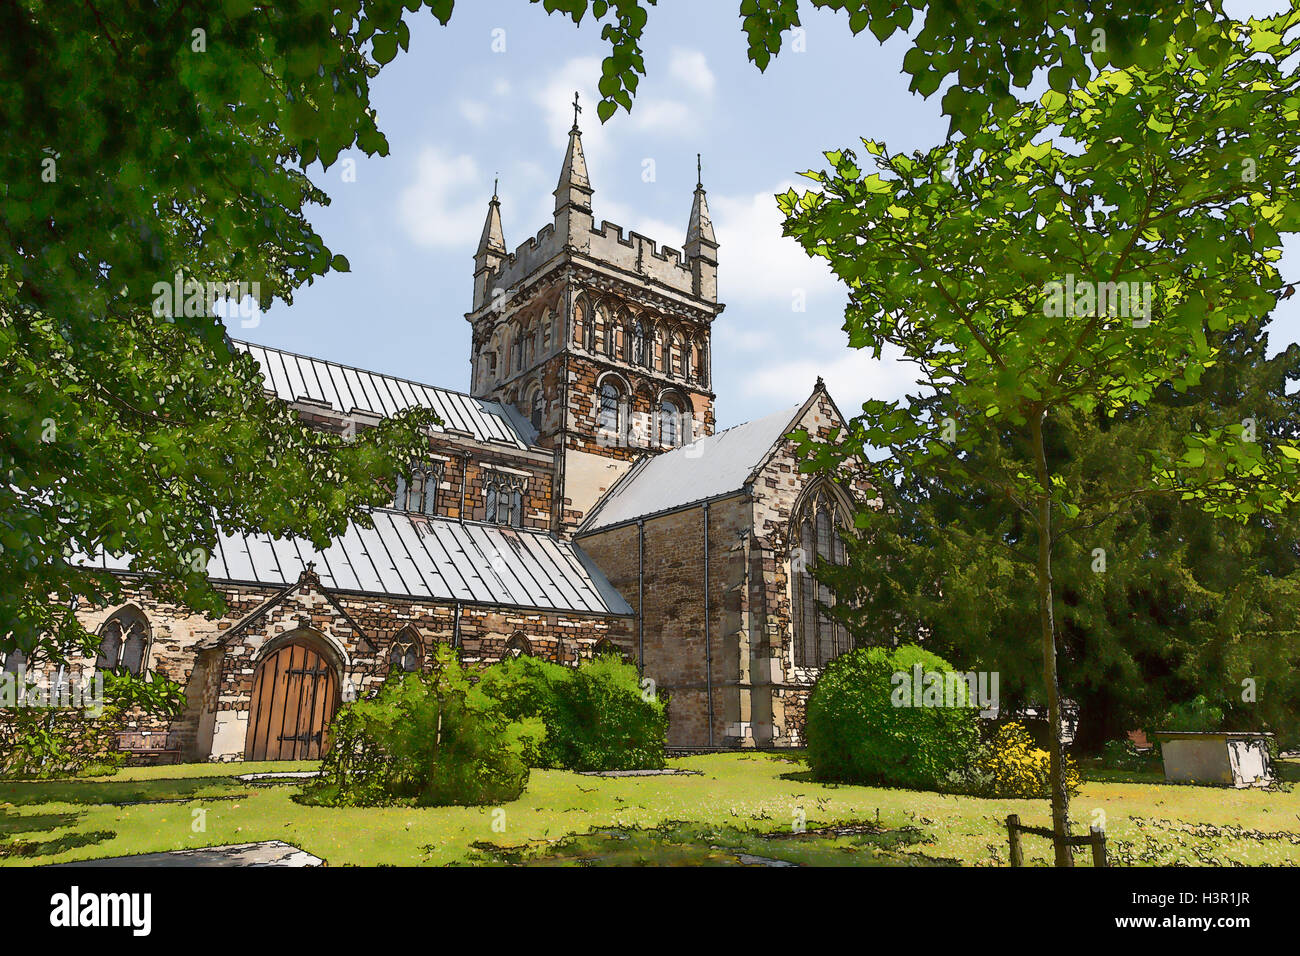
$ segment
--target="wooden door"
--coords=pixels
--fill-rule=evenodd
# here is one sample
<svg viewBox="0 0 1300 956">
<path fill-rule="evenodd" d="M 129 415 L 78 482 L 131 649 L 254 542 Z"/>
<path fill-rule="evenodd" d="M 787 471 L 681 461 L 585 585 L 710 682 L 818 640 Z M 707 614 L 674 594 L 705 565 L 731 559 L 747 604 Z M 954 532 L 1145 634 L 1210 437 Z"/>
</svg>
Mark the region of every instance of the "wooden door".
<svg viewBox="0 0 1300 956">
<path fill-rule="evenodd" d="M 294 641 L 284 645 L 262 660 L 255 674 L 245 754 L 247 760 L 317 760 L 328 748 L 327 730 L 335 710 L 338 690 L 336 671 L 321 654 L 305 641 Z"/>
</svg>

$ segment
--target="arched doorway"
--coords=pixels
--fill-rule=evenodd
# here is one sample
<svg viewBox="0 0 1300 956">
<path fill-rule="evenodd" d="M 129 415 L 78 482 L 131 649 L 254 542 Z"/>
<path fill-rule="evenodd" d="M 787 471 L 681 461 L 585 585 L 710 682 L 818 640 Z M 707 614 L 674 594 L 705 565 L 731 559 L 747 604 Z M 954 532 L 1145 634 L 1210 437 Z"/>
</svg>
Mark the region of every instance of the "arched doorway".
<svg viewBox="0 0 1300 956">
<path fill-rule="evenodd" d="M 304 635 L 288 639 L 262 658 L 255 673 L 245 752 L 246 760 L 307 760 L 319 758 L 328 748 L 327 729 L 337 707 L 339 689 L 337 672 L 319 641 Z"/>
</svg>

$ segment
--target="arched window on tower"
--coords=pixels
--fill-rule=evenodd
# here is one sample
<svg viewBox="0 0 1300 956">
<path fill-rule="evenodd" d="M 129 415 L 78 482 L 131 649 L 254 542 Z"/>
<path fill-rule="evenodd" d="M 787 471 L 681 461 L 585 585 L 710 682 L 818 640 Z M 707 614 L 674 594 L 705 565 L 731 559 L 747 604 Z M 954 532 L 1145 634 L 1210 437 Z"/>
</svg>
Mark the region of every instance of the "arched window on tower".
<svg viewBox="0 0 1300 956">
<path fill-rule="evenodd" d="M 673 398 L 666 397 L 661 400 L 659 411 L 659 441 L 662 446 L 675 447 L 681 444 L 681 409 Z"/>
<path fill-rule="evenodd" d="M 596 310 L 588 303 L 584 303 L 581 307 L 582 323 L 583 347 L 586 351 L 594 353 L 596 349 Z"/>
<path fill-rule="evenodd" d="M 632 365 L 640 366 L 644 364 L 646 343 L 645 329 L 641 321 L 637 319 L 633 323 L 631 330 L 631 354 L 630 361 Z"/>
<path fill-rule="evenodd" d="M 604 324 L 603 333 L 603 351 L 605 355 L 611 358 L 615 357 L 617 353 L 617 323 L 607 316 Z"/>
<path fill-rule="evenodd" d="M 607 380 L 600 385 L 598 400 L 598 441 L 606 447 L 617 447 L 623 444 L 621 405 L 621 396 L 618 388 L 611 381 Z"/>
<path fill-rule="evenodd" d="M 114 613 L 101 628 L 99 653 L 96 662 L 96 668 L 104 670 L 122 670 L 139 677 L 145 669 L 145 659 L 149 638 L 149 626 L 147 618 L 140 610 L 131 605 Z"/>
<path fill-rule="evenodd" d="M 795 651 L 796 663 L 805 667 L 820 667 L 851 648 L 851 639 L 844 625 L 826 612 L 825 608 L 835 606 L 835 596 L 830 587 L 816 578 L 814 573 L 819 564 L 844 564 L 845 551 L 841 530 L 848 518 L 832 491 L 822 483 L 806 495 L 795 514 L 791 528 L 790 574 L 794 601 Z"/>
<path fill-rule="evenodd" d="M 530 422 L 535 430 L 540 431 L 542 426 L 545 408 L 545 402 L 542 389 L 538 386 L 532 393 L 530 405 Z"/>
<path fill-rule="evenodd" d="M 708 381 L 708 364 L 707 347 L 704 341 L 701 340 L 696 343 L 695 352 L 695 361 L 694 380 L 700 384 L 707 387 Z"/>
</svg>

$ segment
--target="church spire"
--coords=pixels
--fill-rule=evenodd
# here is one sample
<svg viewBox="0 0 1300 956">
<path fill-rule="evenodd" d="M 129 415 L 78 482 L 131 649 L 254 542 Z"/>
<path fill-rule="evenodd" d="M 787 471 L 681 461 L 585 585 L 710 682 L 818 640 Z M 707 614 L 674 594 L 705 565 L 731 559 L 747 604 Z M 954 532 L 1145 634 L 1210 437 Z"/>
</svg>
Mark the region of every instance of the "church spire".
<svg viewBox="0 0 1300 956">
<path fill-rule="evenodd" d="M 694 193 L 686 237 L 685 252 L 692 270 L 694 295 L 716 302 L 717 295 L 716 280 L 717 252 L 718 248 L 702 182 L 702 163 L 697 152 L 697 185 Z"/>
<path fill-rule="evenodd" d="M 494 178 L 494 191 L 489 203 L 488 211 L 477 252 L 476 259 L 490 253 L 506 254 L 506 250 L 500 216 L 500 204 L 497 192 L 497 182 Z"/>
<path fill-rule="evenodd" d="M 557 215 L 567 206 L 590 212 L 592 191 L 582 146 L 578 118 L 581 108 L 578 102 L 578 95 L 575 91 L 574 104 L 574 122 L 569 132 L 568 144 L 558 184 L 555 191 L 556 201 L 555 211 Z"/>
<path fill-rule="evenodd" d="M 499 269 L 507 254 L 500 217 L 500 204 L 497 192 L 497 184 L 494 179 L 494 191 L 488 206 L 488 210 L 479 244 L 474 259 L 475 264 L 474 283 L 474 308 L 476 309 L 488 301 L 488 278 L 491 273 Z"/>
<path fill-rule="evenodd" d="M 704 243 L 711 244 L 716 252 L 717 245 L 702 181 L 702 167 L 699 154 L 697 152 L 697 185 L 695 190 L 691 209 L 686 241 L 686 249 L 688 256 L 700 255 Z"/>
</svg>

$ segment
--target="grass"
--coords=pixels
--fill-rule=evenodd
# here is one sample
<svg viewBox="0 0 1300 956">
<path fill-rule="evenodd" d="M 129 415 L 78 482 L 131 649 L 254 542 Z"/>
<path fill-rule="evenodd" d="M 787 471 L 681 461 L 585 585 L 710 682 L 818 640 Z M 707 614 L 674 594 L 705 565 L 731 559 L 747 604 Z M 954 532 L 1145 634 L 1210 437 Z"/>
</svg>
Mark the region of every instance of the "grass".
<svg viewBox="0 0 1300 956">
<path fill-rule="evenodd" d="M 0 865 L 26 865 L 274 839 L 284 840 L 335 865 L 675 863 L 696 864 L 778 861 L 802 863 L 1005 865 L 1005 817 L 1014 811 L 1026 825 L 1048 826 L 1049 816 L 1045 801 L 995 800 L 923 792 L 815 783 L 795 756 L 755 753 L 697 756 L 671 760 L 670 766 L 701 771 L 697 774 L 605 779 L 558 771 L 535 771 L 523 798 L 502 807 L 340 809 L 304 806 L 293 799 L 301 784 L 244 785 L 235 775 L 257 771 L 310 769 L 310 764 L 199 764 L 122 770 L 112 777 L 69 781 L 0 783 Z M 1154 775 L 1089 771 L 1082 792 L 1072 803 L 1072 817 L 1080 827 L 1104 819 L 1113 858 L 1121 864 L 1300 864 L 1300 794 L 1289 784 L 1271 792 L 1165 785 Z M 1026 863 L 1047 864 L 1047 841 L 1028 837 Z M 801 814 L 809 834 L 794 835 Z"/>
</svg>

